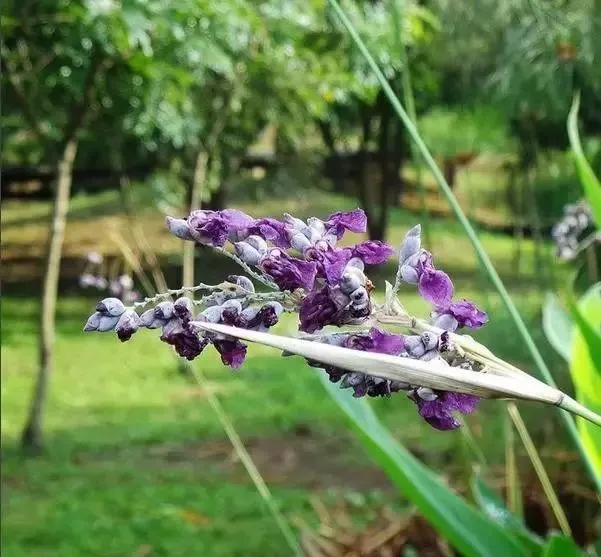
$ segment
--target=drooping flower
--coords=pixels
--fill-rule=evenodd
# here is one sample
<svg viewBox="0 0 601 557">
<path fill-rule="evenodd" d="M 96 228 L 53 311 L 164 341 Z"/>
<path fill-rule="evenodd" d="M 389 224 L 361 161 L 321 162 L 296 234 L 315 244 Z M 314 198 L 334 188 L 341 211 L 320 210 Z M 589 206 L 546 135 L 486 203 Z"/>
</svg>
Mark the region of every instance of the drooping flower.
<svg viewBox="0 0 601 557">
<path fill-rule="evenodd" d="M 488 321 L 488 317 L 486 313 L 478 308 L 474 303 L 465 299 L 463 299 L 458 302 L 452 302 L 445 306 L 440 306 L 435 309 L 432 315 L 434 318 L 434 324 L 442 329 L 453 331 L 459 328 L 466 327 L 476 329 L 481 327 Z"/>
<path fill-rule="evenodd" d="M 244 230 L 244 235 L 254 235 L 259 236 L 265 240 L 270 242 L 277 247 L 285 249 L 290 247 L 290 242 L 288 236 L 286 227 L 284 223 L 274 218 L 268 217 L 264 218 L 258 219 Z"/>
<path fill-rule="evenodd" d="M 140 319 L 136 312 L 132 310 L 126 310 L 120 317 L 115 327 L 115 331 L 119 339 L 123 342 L 129 340 L 138 329 L 140 325 Z"/>
<path fill-rule="evenodd" d="M 179 356 L 191 361 L 200 355 L 209 342 L 207 338 L 198 334 L 190 328 L 189 324 L 184 324 L 179 318 L 173 318 L 167 322 L 163 329 L 160 340 L 173 346 Z"/>
<path fill-rule="evenodd" d="M 452 282 L 449 276 L 442 271 L 436 270 L 432 262 L 432 257 L 430 253 L 422 250 L 414 267 L 417 273 L 418 279 L 418 290 L 421 296 L 426 300 L 435 305 L 444 306 L 450 303 L 454 290 Z"/>
<path fill-rule="evenodd" d="M 383 264 L 391 257 L 394 252 L 393 247 L 385 242 L 368 240 L 355 245 L 352 249 L 352 256 L 360 259 L 366 264 L 370 265 Z"/>
<path fill-rule="evenodd" d="M 230 209 L 220 211 L 202 210 L 193 211 L 188 218 L 187 221 L 192 238 L 198 242 L 203 244 L 221 247 L 227 242 L 231 235 L 233 235 L 238 231 L 243 230 L 254 224 L 254 219 L 241 211 Z"/>
<path fill-rule="evenodd" d="M 367 230 L 367 218 L 365 212 L 361 209 L 357 209 L 349 212 L 336 212 L 331 214 L 325 222 L 325 226 L 328 232 L 335 235 L 340 240 L 347 230 L 352 232 L 363 233 Z"/>
<path fill-rule="evenodd" d="M 466 394 L 443 391 L 435 391 L 428 389 L 417 389 L 410 394 L 410 398 L 417 404 L 419 414 L 433 427 L 440 430 L 451 430 L 460 427 L 460 423 L 453 414 L 453 412 L 459 412 L 463 414 L 468 414 L 474 411 L 479 401 L 478 397 Z"/>
<path fill-rule="evenodd" d="M 330 284 L 336 284 L 341 278 L 347 263 L 351 259 L 352 255 L 350 248 L 341 248 L 333 247 L 325 241 L 319 241 L 314 247 L 310 247 L 304 251 L 304 255 L 308 260 L 317 262 L 317 276 L 323 278 Z"/>
<path fill-rule="evenodd" d="M 348 321 L 349 314 L 344 312 L 350 303 L 350 298 L 346 295 L 337 287 L 333 287 L 325 284 L 321 289 L 310 292 L 302 301 L 299 310 L 300 330 L 308 333 L 312 333 L 328 325 L 341 325 Z"/>
<path fill-rule="evenodd" d="M 274 248 L 267 253 L 260 261 L 259 266 L 277 285 L 282 290 L 294 291 L 298 288 L 302 288 L 309 291 L 313 288 L 315 281 L 317 269 L 316 263 L 307 261 L 292 257 L 285 252 L 278 248 Z"/>
<path fill-rule="evenodd" d="M 245 358 L 247 350 L 247 346 L 237 339 L 224 338 L 226 339 L 217 339 L 212 342 L 219 353 L 222 361 L 224 365 L 227 365 L 235 369 L 239 368 L 243 362 Z"/>
</svg>

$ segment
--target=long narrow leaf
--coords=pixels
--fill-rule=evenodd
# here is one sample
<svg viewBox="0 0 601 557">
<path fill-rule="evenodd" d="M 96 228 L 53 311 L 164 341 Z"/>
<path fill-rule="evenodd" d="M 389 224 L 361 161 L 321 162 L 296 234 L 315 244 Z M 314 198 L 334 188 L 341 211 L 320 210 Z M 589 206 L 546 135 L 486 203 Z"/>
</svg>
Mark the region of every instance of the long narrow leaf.
<svg viewBox="0 0 601 557">
<path fill-rule="evenodd" d="M 556 351 L 563 357 L 566 362 L 570 362 L 570 354 L 573 331 L 573 324 L 569 314 L 560 304 L 556 296 L 551 293 L 547 293 L 543 307 L 542 322 L 544 331 L 547 339 Z"/>
<path fill-rule="evenodd" d="M 369 405 L 365 400 L 358 400 L 328 381 L 324 373 L 320 373 L 319 377 L 331 396 L 350 419 L 352 424 L 360 434 L 369 452 L 379 463 L 399 489 L 455 548 L 467 557 L 498 557 L 528 555 L 524 547 L 509 532 L 486 517 L 449 489 L 440 479 L 394 439 L 378 419 Z"/>
<path fill-rule="evenodd" d="M 543 557 L 584 557 L 585 553 L 576 545 L 572 538 L 562 535 L 555 534 L 551 536 L 545 548 L 543 555 Z"/>
<path fill-rule="evenodd" d="M 577 93 L 573 100 L 568 119 L 568 133 L 577 168 L 581 183 L 592 211 L 597 227 L 601 229 L 601 184 L 595 175 L 586 158 L 581 145 L 578 129 L 578 113 L 580 101 L 580 97 Z"/>
<path fill-rule="evenodd" d="M 473 246 L 480 261 L 486 270 L 515 324 L 517 330 L 531 354 L 535 363 L 546 383 L 552 386 L 556 385 L 552 375 L 532 337 L 522 317 L 490 259 L 478 236 L 426 145 L 385 76 L 354 26 L 347 16 L 337 0 L 327 0 L 347 30 L 350 36 L 368 63 L 380 85 L 383 92 L 406 129 L 433 175 L 440 189 L 444 195 Z M 579 451 L 586 466 L 596 483 L 597 487 L 601 490 L 601 481 L 583 446 L 574 421 L 565 411 L 562 416 L 571 437 Z"/>
<path fill-rule="evenodd" d="M 572 347 L 570 371 L 575 387 L 578 400 L 594 410 L 601 411 L 601 336 L 598 331 L 601 330 L 601 284 L 597 284 L 590 289 L 576 306 L 572 303 L 571 308 L 576 328 Z M 578 419 L 578 427 L 585 449 L 594 465 L 597 473 L 601 478 L 601 430 L 597 428 L 590 428 L 583 422 Z"/>
<path fill-rule="evenodd" d="M 533 533 L 529 531 L 521 520 L 507 509 L 500 498 L 485 482 L 479 474 L 474 474 L 471 481 L 471 486 L 475 501 L 488 516 L 507 530 L 518 537 L 531 555 L 539 554 L 543 546 L 542 540 Z"/>
</svg>

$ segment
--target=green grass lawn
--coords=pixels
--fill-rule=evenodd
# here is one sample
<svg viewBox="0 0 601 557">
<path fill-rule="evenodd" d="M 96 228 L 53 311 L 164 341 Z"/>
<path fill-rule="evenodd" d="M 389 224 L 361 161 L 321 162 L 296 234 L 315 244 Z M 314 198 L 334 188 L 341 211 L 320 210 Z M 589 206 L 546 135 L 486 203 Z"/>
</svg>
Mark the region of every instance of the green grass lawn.
<svg viewBox="0 0 601 557">
<path fill-rule="evenodd" d="M 143 331 L 123 345 L 112 334 L 83 334 L 80 329 L 94 306 L 94 298 L 68 295 L 60 298 L 57 317 L 56 363 L 45 414 L 46 456 L 24 461 L 16 450 L 36 371 L 36 339 L 38 304 L 36 297 L 4 297 L 2 304 L 2 548 L 7 556 L 75 556 L 287 555 L 291 553 L 240 463 L 236 459 L 202 389 L 179 373 L 170 347 L 160 342 L 155 331 Z M 251 347 L 246 365 L 237 373 L 223 367 L 210 350 L 195 362 L 208 379 L 204 387 L 215 392 L 254 457 L 285 517 L 313 518 L 307 495 L 317 493 L 328 503 L 358 493 L 368 497 L 367 506 L 403 503 L 350 434 L 340 413 L 321 386 L 314 371 L 297 358 L 282 359 L 269 348 Z M 438 220 L 433 227 L 438 265 L 456 278 L 457 295 L 473 298 L 490 312 L 491 323 L 475 335 L 500 355 L 534 372 L 530 358 L 499 300 L 479 271 L 470 246 L 455 224 Z M 397 396 L 372 402 L 395 436 L 415 453 L 461 486 L 470 455 L 461 432 L 439 433 L 422 424 L 411 402 Z M 532 244 L 526 241 L 523 273 L 516 278 L 512 262 L 512 241 L 504 236 L 482 235 L 486 246 L 511 289 L 554 373 L 564 387 L 570 386 L 563 364 L 542 338 L 539 313 L 543 290 L 533 265 Z M 502 464 L 501 402 L 483 402 L 479 411 L 467 422 L 492 467 Z M 567 447 L 555 410 L 524 405 L 524 413 L 537 440 L 549 454 L 553 447 Z M 258 207 L 243 207 L 254 214 L 279 214 L 283 209 L 308 214 L 308 205 L 297 200 L 288 204 L 274 201 Z M 11 241 L 18 241 L 18 229 L 29 231 L 45 213 L 42 205 L 36 205 L 29 224 L 15 225 L 17 217 L 4 210 L 2 223 L 10 229 Z M 400 210 L 393 211 L 390 241 L 397 242 L 417 218 Z M 402 291 L 402 301 L 415 313 L 426 309 L 410 287 Z M 352 201 L 322 196 L 317 204 L 318 214 L 327 213 L 328 203 L 350 208 Z M 72 211 L 82 211 L 88 227 L 99 214 L 78 201 Z M 289 316 L 276 329 L 283 334 L 294 332 L 295 322 Z M 395 272 L 392 266 L 374 276 L 378 287 Z M 159 223 L 159 216 L 146 215 L 147 222 Z M 201 260 L 200 269 L 210 266 L 210 260 Z"/>
</svg>

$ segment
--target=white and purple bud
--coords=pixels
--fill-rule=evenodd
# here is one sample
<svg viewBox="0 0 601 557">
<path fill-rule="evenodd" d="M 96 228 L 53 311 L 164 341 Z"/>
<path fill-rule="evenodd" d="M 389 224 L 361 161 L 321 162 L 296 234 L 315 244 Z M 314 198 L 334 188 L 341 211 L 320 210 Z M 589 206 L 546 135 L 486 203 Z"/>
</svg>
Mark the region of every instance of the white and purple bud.
<svg viewBox="0 0 601 557">
<path fill-rule="evenodd" d="M 419 358 L 425 354 L 426 350 L 422 340 L 420 336 L 416 335 L 407 335 L 404 340 L 405 349 L 410 356 L 414 358 Z"/>
<path fill-rule="evenodd" d="M 311 217 L 307 219 L 307 224 L 311 231 L 311 236 L 316 238 L 314 242 L 319 239 L 323 238 L 326 233 L 326 229 L 325 224 L 321 219 L 315 217 Z"/>
<path fill-rule="evenodd" d="M 122 315 L 126 310 L 126 308 L 122 301 L 114 297 L 102 299 L 96 306 L 96 311 L 97 311 L 104 315 L 114 317 L 118 317 Z"/>
<path fill-rule="evenodd" d="M 101 318 L 104 316 L 99 312 L 94 312 L 88 319 L 84 327 L 83 332 L 89 332 L 98 330 L 100 324 Z"/>
<path fill-rule="evenodd" d="M 342 292 L 346 294 L 350 294 L 354 291 L 366 284 L 367 280 L 362 270 L 356 267 L 347 265 L 339 282 L 339 286 Z"/>
<path fill-rule="evenodd" d="M 262 257 L 261 253 L 247 242 L 243 241 L 241 242 L 236 242 L 234 245 L 235 250 L 238 257 L 247 264 L 255 266 L 258 265 Z"/>
<path fill-rule="evenodd" d="M 140 322 L 139 326 L 145 327 L 149 329 L 156 329 L 162 327 L 166 324 L 167 320 L 156 317 L 154 307 L 142 313 L 139 317 L 140 318 Z"/>
<path fill-rule="evenodd" d="M 194 239 L 191 233 L 191 230 L 189 224 L 186 219 L 173 218 L 168 216 L 166 219 L 166 224 L 168 229 L 172 234 L 181 239 L 186 240 L 193 241 Z"/>
<path fill-rule="evenodd" d="M 154 309 L 154 314 L 156 318 L 168 321 L 174 316 L 174 303 L 169 301 L 165 301 L 158 304 Z"/>
<path fill-rule="evenodd" d="M 432 389 L 424 387 L 420 387 L 415 390 L 415 395 L 421 399 L 425 401 L 430 401 L 437 400 L 438 396 Z"/>
<path fill-rule="evenodd" d="M 184 322 L 189 321 L 192 317 L 193 307 L 193 303 L 191 299 L 184 296 L 179 298 L 174 302 L 173 307 L 173 314 Z"/>
<path fill-rule="evenodd" d="M 307 227 L 306 223 L 299 219 L 287 213 L 286 212 L 283 216 L 284 223 L 296 231 L 304 233 L 304 232 Z"/>
<path fill-rule="evenodd" d="M 446 331 L 455 331 L 458 327 L 458 321 L 453 315 L 449 314 L 441 314 L 435 318 L 433 324 L 437 327 L 445 330 Z"/>
<path fill-rule="evenodd" d="M 409 258 L 419 253 L 421 246 L 421 225 L 416 225 L 408 231 L 400 247 L 399 254 L 399 259 L 401 263 L 407 262 Z"/>
<path fill-rule="evenodd" d="M 116 326 L 119 320 L 119 316 L 114 316 L 102 315 L 100 318 L 97 330 L 99 332 L 106 332 L 114 330 L 115 326 Z"/>
<path fill-rule="evenodd" d="M 238 275 L 231 275 L 227 278 L 229 282 L 233 283 L 247 291 L 252 293 L 255 292 L 255 288 L 253 282 L 248 278 L 244 276 Z"/>
<path fill-rule="evenodd" d="M 137 313 L 132 310 L 128 310 L 122 314 L 115 327 L 115 331 L 119 339 L 124 342 L 130 339 L 133 334 L 137 331 L 140 325 L 140 319 Z"/>
<path fill-rule="evenodd" d="M 196 319 L 200 321 L 205 321 L 211 323 L 219 323 L 221 320 L 222 309 L 221 306 L 214 305 L 216 306 L 211 306 L 207 308 L 197 315 Z"/>
<path fill-rule="evenodd" d="M 402 278 L 404 282 L 411 284 L 417 284 L 419 279 L 419 274 L 415 268 L 407 264 L 403 264 L 400 268 L 401 279 Z"/>
<path fill-rule="evenodd" d="M 352 257 L 347 263 L 345 269 L 345 271 L 350 269 L 355 268 L 361 271 L 364 271 L 365 267 L 364 263 L 360 258 L 356 257 Z"/>
<path fill-rule="evenodd" d="M 301 252 L 309 248 L 313 245 L 310 239 L 304 234 L 296 230 L 288 230 L 288 236 L 291 247 Z"/>
<path fill-rule="evenodd" d="M 354 291 L 350 294 L 351 306 L 356 309 L 363 309 L 369 305 L 369 295 L 367 291 L 364 287 L 360 287 Z"/>
<path fill-rule="evenodd" d="M 433 350 L 438 347 L 438 340 L 439 342 L 438 336 L 430 332 L 425 332 L 421 333 L 420 337 L 426 351 Z"/>
</svg>

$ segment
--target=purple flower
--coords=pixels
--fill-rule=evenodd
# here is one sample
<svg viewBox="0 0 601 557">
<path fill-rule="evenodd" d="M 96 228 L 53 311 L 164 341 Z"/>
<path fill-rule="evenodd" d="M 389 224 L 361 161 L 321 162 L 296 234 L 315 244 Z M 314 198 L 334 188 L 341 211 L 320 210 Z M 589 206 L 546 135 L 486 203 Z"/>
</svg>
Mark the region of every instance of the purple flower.
<svg viewBox="0 0 601 557">
<path fill-rule="evenodd" d="M 299 288 L 303 288 L 308 291 L 313 288 L 316 276 L 317 266 L 315 262 L 304 261 L 290 256 L 285 252 L 277 248 L 270 251 L 261 261 L 259 265 L 262 270 L 273 280 L 282 291 L 293 291 Z"/>
<path fill-rule="evenodd" d="M 346 266 L 352 255 L 350 248 L 339 248 L 333 247 L 324 241 L 319 241 L 315 247 L 310 247 L 304 252 L 304 256 L 311 261 L 315 261 L 317 265 L 317 276 L 325 279 L 330 284 L 336 284 L 341 278 Z"/>
<path fill-rule="evenodd" d="M 190 361 L 196 358 L 202 352 L 209 342 L 205 336 L 201 336 L 192 330 L 188 324 L 184 324 L 177 318 L 173 318 L 164 326 L 160 340 L 174 347 L 178 355 L 185 358 Z"/>
<path fill-rule="evenodd" d="M 290 247 L 290 242 L 288 238 L 286 227 L 284 223 L 273 218 L 268 217 L 255 220 L 254 223 L 247 227 L 244 232 L 247 235 L 256 235 L 262 237 L 264 240 L 269 241 L 276 246 L 284 249 Z"/>
<path fill-rule="evenodd" d="M 223 364 L 231 367 L 235 369 L 240 367 L 244 360 L 246 355 L 247 349 L 246 345 L 237 339 L 233 339 L 225 338 L 227 339 L 214 340 L 213 343 L 218 352 L 220 353 Z"/>
<path fill-rule="evenodd" d="M 194 240 L 203 244 L 221 247 L 226 243 L 230 236 L 253 225 L 255 220 L 251 217 L 240 211 L 231 209 L 221 211 L 201 210 L 193 211 L 187 219 L 187 223 L 190 229 L 190 233 Z"/>
<path fill-rule="evenodd" d="M 385 263 L 390 257 L 394 251 L 393 247 L 385 242 L 368 240 L 360 243 L 352 247 L 352 256 L 358 258 L 364 262 L 365 264 L 372 265 Z"/>
<path fill-rule="evenodd" d="M 327 325 L 340 325 L 347 321 L 349 315 L 344 311 L 350 302 L 350 298 L 343 294 L 338 288 L 327 285 L 319 290 L 311 292 L 303 299 L 299 310 L 300 330 L 311 334 Z"/>
<path fill-rule="evenodd" d="M 325 226 L 329 233 L 334 234 L 340 240 L 346 230 L 359 233 L 365 232 L 367 228 L 367 218 L 365 212 L 361 209 L 357 209 L 349 212 L 336 212 L 330 215 L 325 222 Z"/>
<path fill-rule="evenodd" d="M 119 339 L 123 342 L 128 341 L 138 329 L 140 325 L 140 319 L 136 312 L 132 310 L 126 310 L 120 317 L 115 327 L 115 331 Z"/>
<path fill-rule="evenodd" d="M 447 274 L 441 271 L 435 269 L 432 263 L 432 257 L 430 253 L 423 250 L 418 257 L 415 266 L 418 278 L 418 289 L 421 296 L 426 300 L 433 304 L 441 306 L 445 306 L 450 303 L 454 290 L 451 280 Z"/>
<path fill-rule="evenodd" d="M 440 306 L 435 309 L 433 313 L 436 325 L 447 330 L 454 330 L 458 328 L 466 327 L 476 329 L 481 327 L 488 322 L 488 317 L 486 313 L 478 308 L 473 302 L 464 299 L 458 302 L 452 302 L 445 306 Z"/>
<path fill-rule="evenodd" d="M 403 336 L 389 333 L 376 328 L 371 328 L 368 334 L 363 334 L 349 335 L 344 342 L 344 346 L 348 348 L 371 352 L 393 355 L 399 355 L 405 351 L 405 345 Z"/>
<path fill-rule="evenodd" d="M 479 401 L 478 397 L 471 395 L 442 391 L 431 391 L 427 389 L 429 396 L 420 395 L 420 389 L 418 389 L 410 396 L 417 405 L 419 414 L 433 427 L 440 430 L 449 430 L 458 428 L 462 424 L 453 416 L 452 412 L 457 411 L 464 414 L 469 414 L 475 409 Z"/>
</svg>

